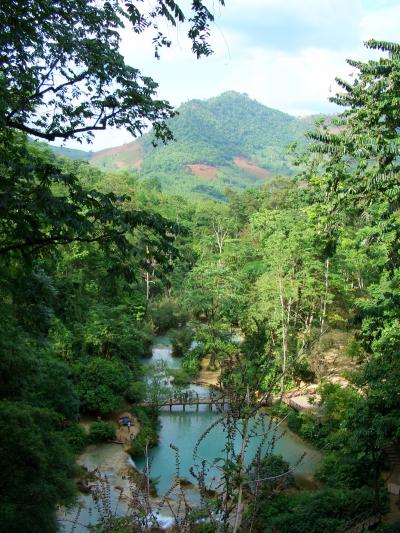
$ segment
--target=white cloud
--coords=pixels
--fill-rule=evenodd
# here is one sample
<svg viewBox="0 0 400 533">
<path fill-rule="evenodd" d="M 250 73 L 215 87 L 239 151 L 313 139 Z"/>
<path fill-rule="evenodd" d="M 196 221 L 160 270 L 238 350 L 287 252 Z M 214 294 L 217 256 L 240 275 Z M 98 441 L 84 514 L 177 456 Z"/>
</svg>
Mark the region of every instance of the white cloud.
<svg viewBox="0 0 400 533">
<path fill-rule="evenodd" d="M 175 45 L 171 49 L 163 49 L 161 60 L 156 62 L 150 35 L 136 35 L 126 29 L 122 33 L 122 51 L 128 63 L 154 78 L 160 84 L 159 97 L 169 99 L 174 106 L 193 98 L 205 98 L 217 95 L 226 90 L 245 92 L 266 105 L 297 115 L 321 112 L 333 112 L 335 108 L 327 100 L 337 90 L 333 81 L 336 76 L 347 78 L 350 71 L 345 58 L 364 59 L 371 56 L 371 52 L 363 48 L 362 41 L 371 37 L 388 40 L 399 40 L 400 5 L 387 6 L 374 3 L 373 9 L 360 0 L 235 0 L 227 0 L 226 8 L 219 9 L 214 1 L 216 20 L 211 39 L 215 52 L 213 56 L 197 61 L 190 51 L 190 44 L 185 36 L 185 27 L 167 30 Z M 127 142 L 132 139 L 126 132 L 106 132 L 97 137 L 93 148 L 98 149 Z"/>
<path fill-rule="evenodd" d="M 373 38 L 378 40 L 399 41 L 400 39 L 400 5 L 397 5 L 386 8 L 384 8 L 367 13 L 363 17 L 361 22 L 362 34 L 362 39 L 365 40 Z"/>
<path fill-rule="evenodd" d="M 283 50 L 297 51 L 303 48 L 312 47 L 316 48 L 321 47 L 338 49 L 352 46 L 358 42 L 360 31 L 359 25 L 362 15 L 362 7 L 361 0 L 287 0 L 283 2 L 279 0 L 269 0 L 265 2 L 257 0 L 251 0 L 245 3 L 241 0 L 230 0 L 218 20 L 222 27 L 233 29 L 244 34 L 248 43 Z"/>
</svg>

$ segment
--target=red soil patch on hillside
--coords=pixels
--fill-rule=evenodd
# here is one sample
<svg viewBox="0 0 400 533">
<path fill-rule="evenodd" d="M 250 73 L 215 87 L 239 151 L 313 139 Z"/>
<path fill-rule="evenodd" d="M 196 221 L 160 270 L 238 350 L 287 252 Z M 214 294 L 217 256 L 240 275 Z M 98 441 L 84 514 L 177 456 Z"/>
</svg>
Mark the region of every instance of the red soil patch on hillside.
<svg viewBox="0 0 400 533">
<path fill-rule="evenodd" d="M 233 162 L 236 166 L 257 177 L 263 179 L 269 178 L 270 176 L 269 172 L 265 169 L 260 167 L 255 161 L 252 161 L 241 156 L 235 158 Z"/>
<path fill-rule="evenodd" d="M 211 181 L 216 180 L 218 176 L 217 177 L 218 168 L 205 164 L 192 164 L 186 166 L 186 169 L 190 171 L 194 175 L 201 178 Z"/>
<path fill-rule="evenodd" d="M 144 156 L 142 147 L 136 142 L 131 142 L 124 145 L 106 149 L 96 152 L 92 155 L 91 160 L 98 160 L 111 159 L 116 167 L 120 169 L 131 168 L 139 169 L 143 162 L 143 156 Z"/>
</svg>

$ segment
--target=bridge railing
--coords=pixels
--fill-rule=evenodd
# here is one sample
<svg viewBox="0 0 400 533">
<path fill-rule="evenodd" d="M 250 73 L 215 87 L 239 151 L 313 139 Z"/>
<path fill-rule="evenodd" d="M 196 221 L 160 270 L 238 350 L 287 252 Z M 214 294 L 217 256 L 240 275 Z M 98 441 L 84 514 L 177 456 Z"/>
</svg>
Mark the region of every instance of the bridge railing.
<svg viewBox="0 0 400 533">
<path fill-rule="evenodd" d="M 167 398 L 161 399 L 157 401 L 151 400 L 144 401 L 139 404 L 141 406 L 158 406 L 158 407 L 174 405 L 193 405 L 228 404 L 229 400 L 223 396 L 201 396 L 197 395 L 195 396 L 178 396 Z"/>
</svg>

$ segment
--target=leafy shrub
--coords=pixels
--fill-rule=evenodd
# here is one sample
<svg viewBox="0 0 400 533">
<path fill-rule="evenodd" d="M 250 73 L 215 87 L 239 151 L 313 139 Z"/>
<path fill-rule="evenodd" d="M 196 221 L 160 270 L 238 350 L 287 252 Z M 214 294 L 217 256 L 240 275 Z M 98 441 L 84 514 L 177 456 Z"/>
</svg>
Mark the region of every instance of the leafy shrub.
<svg viewBox="0 0 400 533">
<path fill-rule="evenodd" d="M 157 416 L 153 414 L 150 408 L 135 406 L 133 406 L 130 411 L 132 415 L 136 417 L 142 426 L 145 425 L 150 425 L 154 423 L 157 423 Z"/>
<path fill-rule="evenodd" d="M 172 346 L 172 356 L 177 357 L 181 357 L 185 355 L 190 348 L 194 335 L 193 331 L 188 328 L 180 328 L 169 331 L 169 335 Z"/>
<path fill-rule="evenodd" d="M 294 478 L 292 473 L 289 473 L 290 466 L 288 462 L 284 460 L 281 455 L 271 455 L 261 459 L 259 464 L 250 471 L 250 487 L 254 491 L 256 487 L 255 480 L 260 480 L 258 487 L 262 494 L 265 496 L 273 490 L 277 488 L 286 488 L 294 484 Z M 268 478 L 276 478 L 274 479 L 266 479 Z"/>
<path fill-rule="evenodd" d="M 332 487 L 339 487 L 354 488 L 366 484 L 370 484 L 373 479 L 373 465 L 372 458 L 367 454 L 361 453 L 357 450 L 344 448 L 343 449 L 331 451 L 323 455 L 322 460 L 317 467 L 316 474 L 317 478 Z"/>
<path fill-rule="evenodd" d="M 96 421 L 91 424 L 88 439 L 91 443 L 104 442 L 115 440 L 116 436 L 116 426 L 113 422 L 103 421 Z"/>
<path fill-rule="evenodd" d="M 276 417 L 283 418 L 289 415 L 292 411 L 292 409 L 283 402 L 279 401 L 280 402 L 273 403 L 271 407 L 271 415 Z"/>
<path fill-rule="evenodd" d="M 150 410 L 142 407 L 134 407 L 131 411 L 134 416 L 138 419 L 140 426 L 139 432 L 133 441 L 128 452 L 133 457 L 141 457 L 145 455 L 146 445 L 150 448 L 156 446 L 158 443 L 158 421 L 157 416 L 153 414 Z"/>
<path fill-rule="evenodd" d="M 157 431 L 150 427 L 146 426 L 141 428 L 139 432 L 133 441 L 129 449 L 129 453 L 133 458 L 137 457 L 141 457 L 145 455 L 146 449 L 146 444 L 150 448 L 156 446 L 158 442 L 158 436 Z"/>
<path fill-rule="evenodd" d="M 358 363 L 361 363 L 365 357 L 365 352 L 360 341 L 354 338 L 348 344 L 345 352 L 347 356 Z"/>
<path fill-rule="evenodd" d="M 302 359 L 295 364 L 293 371 L 293 375 L 295 379 L 307 382 L 311 382 L 315 380 L 315 374 L 310 367 L 308 360 Z"/>
<path fill-rule="evenodd" d="M 359 399 L 358 393 L 351 388 L 342 388 L 339 384 L 326 383 L 317 388 L 321 397 L 320 408 L 317 415 L 311 412 L 303 412 L 297 415 L 291 415 L 289 419 L 289 427 L 300 434 L 304 438 L 317 446 L 322 447 L 327 444 L 331 447 L 336 444 L 341 445 L 343 438 L 343 431 L 342 424 L 348 414 L 354 407 Z"/>
<path fill-rule="evenodd" d="M 198 356 L 194 352 L 193 350 L 190 350 L 188 354 L 183 357 L 182 362 L 182 368 L 190 378 L 191 380 L 196 377 L 199 372 L 201 368 L 201 362 Z"/>
<path fill-rule="evenodd" d="M 320 447 L 324 445 L 324 439 L 328 434 L 327 428 L 321 421 L 319 417 L 317 418 L 313 413 L 309 412 L 303 412 L 298 415 L 301 421 L 301 425 L 299 431 L 300 435 L 307 440 L 311 442 L 315 445 Z"/>
<path fill-rule="evenodd" d="M 134 403 L 139 403 L 145 399 L 146 395 L 146 384 L 141 381 L 135 381 L 130 384 L 127 389 L 125 393 L 125 397 L 127 401 Z"/>
<path fill-rule="evenodd" d="M 163 333 L 180 325 L 185 324 L 188 318 L 187 313 L 183 310 L 181 305 L 170 299 L 163 299 L 163 300 L 150 304 L 149 309 L 149 315 L 153 323 L 157 333 Z"/>
<path fill-rule="evenodd" d="M 343 425 L 346 415 L 357 402 L 357 397 L 352 389 L 342 389 L 336 385 L 327 384 L 320 388 L 322 403 L 320 411 L 317 415 L 310 412 L 297 413 L 293 412 L 289 414 L 288 421 L 289 428 L 318 447 L 328 450 L 323 456 L 317 468 L 316 474 L 317 478 L 333 488 L 355 488 L 372 484 L 374 467 L 371 453 L 365 450 L 365 444 L 359 439 L 353 438 L 350 429 Z"/>
<path fill-rule="evenodd" d="M 374 492 L 368 488 L 355 489 L 357 490 L 328 489 L 312 492 L 305 491 L 292 495 L 279 495 L 259 502 L 259 510 L 257 514 L 255 530 L 265 533 L 272 533 L 278 531 L 282 533 L 320 533 L 324 531 L 332 533 L 342 530 L 349 526 L 353 519 L 365 513 L 370 513 L 374 503 Z"/>
<path fill-rule="evenodd" d="M 191 382 L 191 376 L 186 370 L 181 368 L 182 369 L 176 369 L 172 371 L 173 373 L 173 384 L 178 387 L 187 387 Z"/>
<path fill-rule="evenodd" d="M 302 420 L 298 412 L 292 409 L 289 412 L 287 420 L 288 426 L 290 430 L 296 433 L 300 433 L 301 432 Z"/>
<path fill-rule="evenodd" d="M 107 358 L 114 357 L 123 360 L 132 368 L 137 367 L 137 358 L 145 355 L 148 351 L 153 335 L 151 324 L 146 324 L 142 322 L 137 322 L 134 315 L 137 310 L 126 304 L 122 304 L 113 306 L 98 303 L 91 308 L 85 320 L 82 328 L 83 338 L 83 349 L 87 355 L 100 355 Z"/>
<path fill-rule="evenodd" d="M 330 448 L 334 447 L 336 441 L 339 445 L 343 434 L 339 431 L 332 431 L 330 426 L 320 414 L 315 414 L 308 411 L 304 411 L 298 414 L 298 418 L 300 427 L 298 428 L 297 433 L 303 438 L 319 448 L 323 448 L 326 446 Z"/>
<path fill-rule="evenodd" d="M 267 344 L 269 339 L 267 334 L 265 325 L 264 324 L 256 331 L 246 331 L 244 340 L 241 346 L 241 349 L 248 359 L 251 359 L 256 356 L 260 356 L 266 352 L 267 348 Z M 265 269 L 264 263 L 261 268 Z"/>
<path fill-rule="evenodd" d="M 92 358 L 87 362 L 82 362 L 76 366 L 76 374 L 78 381 L 78 387 L 80 394 L 83 409 L 92 412 L 98 412 L 104 414 L 112 411 L 121 407 L 124 394 L 128 387 L 131 380 L 131 373 L 128 367 L 123 363 L 115 359 Z"/>
<path fill-rule="evenodd" d="M 80 452 L 84 449 L 88 442 L 87 435 L 83 427 L 78 424 L 74 424 L 69 426 L 63 431 L 63 435 L 71 450 L 74 454 L 78 454 Z"/>
<path fill-rule="evenodd" d="M 137 334 L 140 340 L 140 348 L 139 346 L 135 353 L 136 358 L 151 357 L 152 353 L 152 347 L 154 339 L 154 335 L 155 333 L 153 324 L 149 322 L 141 323 L 140 328 Z"/>
</svg>

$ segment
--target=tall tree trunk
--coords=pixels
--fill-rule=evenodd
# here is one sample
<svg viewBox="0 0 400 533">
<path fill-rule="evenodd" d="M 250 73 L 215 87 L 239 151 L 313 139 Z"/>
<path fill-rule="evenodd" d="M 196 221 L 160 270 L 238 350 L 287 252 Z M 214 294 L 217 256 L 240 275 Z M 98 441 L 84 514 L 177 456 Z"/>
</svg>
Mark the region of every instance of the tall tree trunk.
<svg viewBox="0 0 400 533">
<path fill-rule="evenodd" d="M 372 459 L 374 471 L 374 509 L 376 513 L 380 513 L 380 486 L 379 479 L 380 481 L 379 463 L 376 445 L 373 443 L 371 447 L 372 451 Z"/>
<path fill-rule="evenodd" d="M 146 272 L 145 276 L 146 288 L 146 298 L 147 302 L 149 300 L 150 292 L 150 277 L 149 272 Z"/>
<path fill-rule="evenodd" d="M 279 290 L 280 296 L 279 296 L 281 308 L 281 316 L 282 338 L 282 364 L 281 387 L 281 395 L 283 395 L 286 375 L 287 363 L 288 339 L 288 334 L 287 327 L 289 319 L 290 309 L 289 305 L 288 307 L 287 314 L 285 310 L 285 307 L 282 278 L 279 278 Z M 286 317 L 286 314 L 289 315 Z"/>
<path fill-rule="evenodd" d="M 323 299 L 322 304 L 321 314 L 320 325 L 320 332 L 322 333 L 324 328 L 325 318 L 326 320 L 327 302 L 328 298 L 329 282 L 329 269 L 330 261 L 328 257 L 325 262 L 325 290 Z"/>
</svg>

